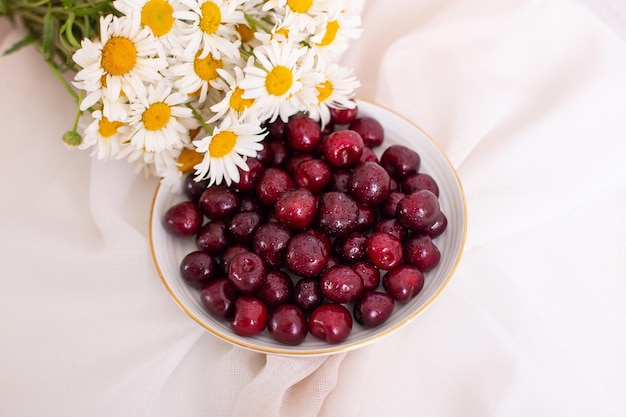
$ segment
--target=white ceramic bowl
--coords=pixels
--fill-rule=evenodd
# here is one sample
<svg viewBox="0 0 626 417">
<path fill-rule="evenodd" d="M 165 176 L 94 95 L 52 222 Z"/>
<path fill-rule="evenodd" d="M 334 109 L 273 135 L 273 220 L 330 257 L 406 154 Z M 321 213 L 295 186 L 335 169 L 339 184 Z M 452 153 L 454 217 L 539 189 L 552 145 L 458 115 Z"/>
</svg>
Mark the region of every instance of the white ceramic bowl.
<svg viewBox="0 0 626 417">
<path fill-rule="evenodd" d="M 425 283 L 421 292 L 406 304 L 397 303 L 392 316 L 378 328 L 365 328 L 355 322 L 350 336 L 343 343 L 332 345 L 315 338 L 309 334 L 301 345 L 291 346 L 277 342 L 266 331 L 253 337 L 238 336 L 230 328 L 228 322 L 217 319 L 208 314 L 200 302 L 199 291 L 186 285 L 179 274 L 179 265 L 184 256 L 196 248 L 192 238 L 183 240 L 169 236 L 160 222 L 166 210 L 174 204 L 185 199 L 184 195 L 174 193 L 164 188 L 156 188 L 150 218 L 150 239 L 154 263 L 164 285 L 172 297 L 185 313 L 201 326 L 219 338 L 239 346 L 261 352 L 285 355 L 322 355 L 336 353 L 363 346 L 393 332 L 413 320 L 438 298 L 451 279 L 462 255 L 467 229 L 467 212 L 462 186 L 454 169 L 447 158 L 431 138 L 416 125 L 394 112 L 375 104 L 359 100 L 359 116 L 372 116 L 382 124 L 385 130 L 385 142 L 377 151 L 379 156 L 383 149 L 393 144 L 402 144 L 416 150 L 421 156 L 421 172 L 429 174 L 437 181 L 440 191 L 440 205 L 449 222 L 445 233 L 433 240 L 441 252 L 440 262 L 434 269 L 425 273 Z"/>
</svg>

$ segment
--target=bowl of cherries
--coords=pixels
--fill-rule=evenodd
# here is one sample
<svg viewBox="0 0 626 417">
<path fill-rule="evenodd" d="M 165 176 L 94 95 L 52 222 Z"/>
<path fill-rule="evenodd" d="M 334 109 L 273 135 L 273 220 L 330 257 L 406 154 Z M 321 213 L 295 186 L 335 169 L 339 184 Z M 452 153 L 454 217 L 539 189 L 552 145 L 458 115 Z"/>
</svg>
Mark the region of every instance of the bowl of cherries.
<svg viewBox="0 0 626 417">
<path fill-rule="evenodd" d="M 287 355 L 319 355 L 337 353 L 369 344 L 409 323 L 438 298 L 451 279 L 461 258 L 467 230 L 467 211 L 462 187 L 455 169 L 434 141 L 419 127 L 393 111 L 367 101 L 357 100 L 355 109 L 333 111 L 330 125 L 324 128 L 304 114 L 268 124 L 264 150 L 248 161 L 249 169 L 237 184 L 207 186 L 206 181 L 194 181 L 190 175 L 182 179 L 178 192 L 157 186 L 150 214 L 150 242 L 156 270 L 170 295 L 189 317 L 211 333 L 228 342 L 260 352 Z"/>
</svg>

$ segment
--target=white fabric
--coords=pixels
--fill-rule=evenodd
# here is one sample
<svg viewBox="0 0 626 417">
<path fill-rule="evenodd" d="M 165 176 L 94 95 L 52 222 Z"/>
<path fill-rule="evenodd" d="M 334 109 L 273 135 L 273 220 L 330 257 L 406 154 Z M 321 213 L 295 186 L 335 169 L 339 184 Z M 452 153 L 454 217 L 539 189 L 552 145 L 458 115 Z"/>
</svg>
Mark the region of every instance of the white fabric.
<svg viewBox="0 0 626 417">
<path fill-rule="evenodd" d="M 626 416 L 626 222 L 623 215 L 626 204 L 626 45 L 592 14 L 567 0 L 388 0 L 368 2 L 364 14 L 364 35 L 346 54 L 344 63 L 353 66 L 363 83 L 360 96 L 393 108 L 421 125 L 445 149 L 464 183 L 469 212 L 469 230 L 465 254 L 454 278 L 439 300 L 410 325 L 368 347 L 326 358 L 286 358 L 261 355 L 228 345 L 202 330 L 173 303 L 154 270 L 148 246 L 148 213 L 156 181 L 133 175 L 133 167 L 123 162 L 100 163 L 64 148 L 59 137 L 73 124 L 74 104 L 33 48 L 0 58 L 0 183 L 3 196 L 0 208 L 0 417 L 247 416 L 319 416 L 368 417 L 425 415 L 433 417 Z M 0 43 L 3 51 L 22 36 L 5 21 L 0 21 Z"/>
</svg>

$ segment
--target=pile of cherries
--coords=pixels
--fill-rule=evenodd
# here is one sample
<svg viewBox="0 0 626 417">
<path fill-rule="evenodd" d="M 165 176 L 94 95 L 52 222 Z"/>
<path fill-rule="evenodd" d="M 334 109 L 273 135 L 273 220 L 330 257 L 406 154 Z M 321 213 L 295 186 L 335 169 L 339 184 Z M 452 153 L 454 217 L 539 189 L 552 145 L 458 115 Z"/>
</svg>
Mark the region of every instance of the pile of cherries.
<svg viewBox="0 0 626 417">
<path fill-rule="evenodd" d="M 228 187 L 224 185 L 207 187 L 207 181 L 195 181 L 190 174 L 184 181 L 185 200 L 170 207 L 161 219 L 165 229 L 174 237 L 195 239 L 196 249 L 180 261 L 180 274 L 185 283 L 198 289 L 202 304 L 211 315 L 228 321 L 237 335 L 252 336 L 266 330 L 275 340 L 288 345 L 300 344 L 308 333 L 333 345 L 348 338 L 355 321 L 365 327 L 379 326 L 391 316 L 396 303 L 406 303 L 423 289 L 424 273 L 437 265 L 441 255 L 433 240 L 446 230 L 447 220 L 439 205 L 439 190 L 435 179 L 420 170 L 421 159 L 418 153 L 402 145 L 390 145 L 378 157 L 372 149 L 383 145 L 384 129 L 375 118 L 359 115 L 356 108 L 331 111 L 331 124 L 325 128 L 304 114 L 295 115 L 287 122 L 268 123 L 264 150 L 248 161 L 249 171 L 240 171 L 241 181 Z"/>
</svg>

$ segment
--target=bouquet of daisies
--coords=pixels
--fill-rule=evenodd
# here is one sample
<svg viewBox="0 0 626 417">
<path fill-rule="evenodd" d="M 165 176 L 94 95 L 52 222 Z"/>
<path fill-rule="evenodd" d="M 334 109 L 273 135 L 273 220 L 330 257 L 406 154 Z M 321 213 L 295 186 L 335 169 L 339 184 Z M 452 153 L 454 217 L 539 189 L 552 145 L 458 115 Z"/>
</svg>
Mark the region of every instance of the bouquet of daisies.
<svg viewBox="0 0 626 417">
<path fill-rule="evenodd" d="M 68 146 L 91 150 L 98 159 L 124 159 L 138 164 L 138 169 L 160 177 L 165 184 L 176 184 L 181 176 L 193 172 L 198 181 L 208 179 L 210 184 L 239 182 L 241 170 L 248 171 L 246 160 L 262 150 L 266 124 L 279 118 L 283 121 L 298 113 L 305 113 L 325 126 L 330 121 L 330 108 L 351 108 L 358 84 L 350 69 L 337 64 L 338 57 L 346 50 L 350 41 L 360 36 L 363 0 L 121 0 L 92 2 L 65 0 L 42 0 L 39 5 L 75 10 L 84 5 L 81 13 L 74 13 L 51 30 L 43 15 L 40 33 L 49 64 L 57 70 L 63 63 L 54 62 L 53 47 L 71 52 L 69 67 L 75 71 L 70 90 L 77 100 L 78 110 L 75 127 L 63 137 Z M 97 19 L 97 30 L 78 41 L 75 29 L 89 28 L 89 19 Z M 3 0 L 9 15 L 16 14 L 11 8 L 13 0 Z"/>
</svg>

